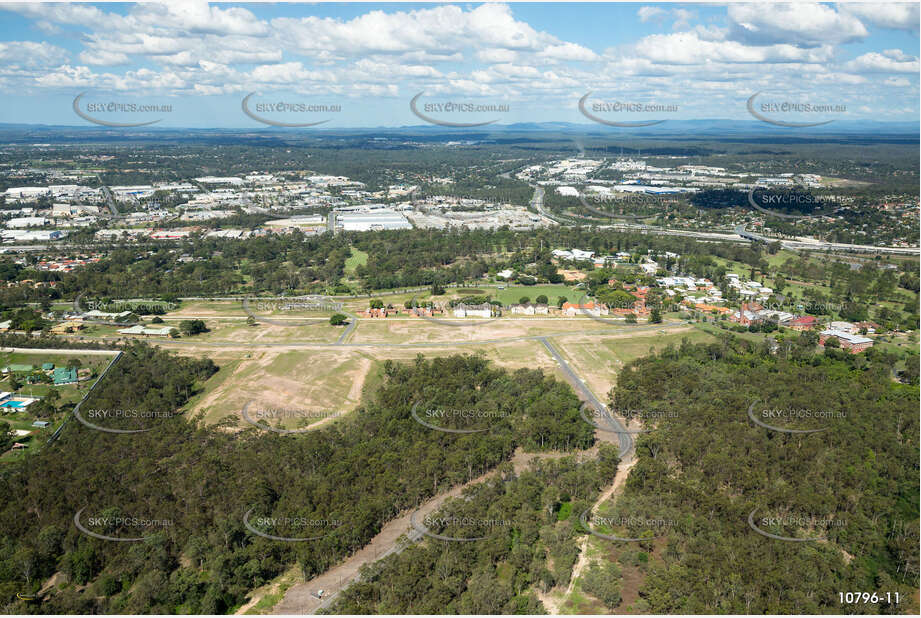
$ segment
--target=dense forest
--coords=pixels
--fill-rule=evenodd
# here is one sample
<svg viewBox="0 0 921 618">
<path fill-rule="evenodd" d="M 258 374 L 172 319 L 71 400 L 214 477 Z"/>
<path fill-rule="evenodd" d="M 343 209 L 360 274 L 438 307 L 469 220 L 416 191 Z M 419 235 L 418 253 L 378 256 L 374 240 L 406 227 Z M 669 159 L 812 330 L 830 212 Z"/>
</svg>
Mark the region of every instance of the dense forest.
<svg viewBox="0 0 921 618">
<path fill-rule="evenodd" d="M 614 543 L 583 572 L 582 589 L 613 610 L 622 602 L 623 571 L 639 572 L 638 595 L 626 610 L 644 613 L 788 613 L 910 613 L 918 583 L 918 386 L 894 382 L 886 362 L 867 362 L 833 350 L 815 357 L 805 349 L 780 356 L 731 336 L 713 344 L 672 346 L 626 366 L 610 396 L 613 409 L 639 411 L 655 430 L 637 437 L 637 458 L 622 495 L 601 507 L 602 519 L 626 524 L 597 526 L 601 531 L 649 540 L 638 543 Z M 519 477 L 496 479 L 471 489 L 463 502 L 446 505 L 443 516 L 494 517 L 510 513 L 514 526 L 498 527 L 476 543 L 455 543 L 429 539 L 365 568 L 361 580 L 340 595 L 328 613 L 541 613 L 530 593 L 566 586 L 578 554 L 577 538 L 585 533 L 576 516 L 590 504 L 593 491 L 610 483 L 617 460 L 602 453 L 601 460 L 581 465 L 568 461 L 541 465 Z M 752 403 L 779 415 L 772 423 L 786 429 L 822 429 L 819 435 L 777 433 L 752 423 L 746 412 Z M 838 592 L 877 591 L 884 600 L 878 604 L 843 606 Z M 764 532 L 797 538 L 828 537 L 823 542 L 786 542 L 759 535 L 747 522 L 753 510 Z M 900 593 L 900 605 L 885 602 L 885 592 Z"/>
<path fill-rule="evenodd" d="M 582 534 L 578 514 L 590 506 L 598 491 L 612 481 L 618 464 L 616 447 L 604 444 L 597 459 L 580 462 L 571 457 L 558 460 L 533 461 L 529 469 L 516 476 L 506 463 L 494 478 L 467 489 L 463 498 L 448 503 L 432 519 L 493 522 L 492 526 L 450 526 L 432 532 L 463 538 L 481 534 L 486 538 L 473 542 L 426 541 L 409 547 L 397 555 L 370 565 L 362 571 L 360 581 L 348 587 L 325 614 L 540 614 L 546 611 L 533 593 L 535 587 L 545 591 L 556 585 L 567 585 L 578 553 L 577 539 Z"/>
<path fill-rule="evenodd" d="M 252 429 L 235 432 L 236 419 L 215 427 L 202 427 L 197 419 L 174 414 L 216 369 L 210 361 L 185 360 L 140 344 L 131 346 L 81 408 L 81 414 L 110 429 L 149 429 L 129 435 L 101 432 L 71 421 L 58 441 L 0 471 L 0 494 L 10 497 L 0 509 L 0 603 L 7 611 L 42 613 L 225 613 L 242 603 L 247 593 L 296 563 L 309 578 L 367 543 L 386 521 L 449 487 L 477 477 L 508 459 L 519 445 L 530 451 L 588 448 L 594 440 L 591 429 L 578 415 L 579 402 L 568 386 L 533 370 L 503 371 L 477 357 L 421 358 L 408 365 L 386 363 L 382 387 L 368 395 L 358 411 L 333 425 L 306 434 L 286 435 Z M 486 432 L 455 434 L 429 429 L 411 418 L 415 402 L 430 407 L 498 412 Z M 325 523 L 310 530 L 323 538 L 309 543 L 283 543 L 250 534 L 242 519 L 251 510 L 260 517 Z M 33 602 L 17 601 L 17 593 L 35 594 L 49 577 L 60 572 L 70 584 Z M 143 542 L 129 543 L 104 540 L 79 532 L 73 519 L 79 511 L 81 524 L 91 533 L 112 537 L 143 538 Z M 294 524 L 262 530 L 277 536 L 306 536 Z"/>
<path fill-rule="evenodd" d="M 919 574 L 918 387 L 894 382 L 887 363 L 859 360 L 835 350 L 820 356 L 773 355 L 758 347 L 725 341 L 709 345 L 682 345 L 636 361 L 625 368 L 612 395 L 615 408 L 676 411 L 659 417 L 654 432 L 638 436 L 638 461 L 613 512 L 614 516 L 661 517 L 677 522 L 657 548 L 640 592 L 650 613 L 901 613 L 911 605 Z M 901 606 L 878 604 L 841 606 L 838 591 L 901 592 Z M 754 402 L 760 418 L 773 414 L 768 423 L 784 429 L 820 429 L 818 434 L 792 434 L 766 429 L 752 422 L 746 412 Z M 747 518 L 753 511 L 764 532 L 796 538 L 827 537 L 828 542 L 786 542 L 760 536 L 750 528 Z"/>
</svg>

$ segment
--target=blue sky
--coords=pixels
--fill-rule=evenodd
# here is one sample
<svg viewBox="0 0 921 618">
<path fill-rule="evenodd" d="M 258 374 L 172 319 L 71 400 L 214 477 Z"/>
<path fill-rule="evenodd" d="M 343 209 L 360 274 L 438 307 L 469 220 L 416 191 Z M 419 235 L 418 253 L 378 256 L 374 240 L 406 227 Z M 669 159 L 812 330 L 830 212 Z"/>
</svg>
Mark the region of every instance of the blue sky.
<svg viewBox="0 0 921 618">
<path fill-rule="evenodd" d="M 0 112 L 0 122 L 91 125 L 72 110 L 75 96 L 85 93 L 77 105 L 88 117 L 126 123 L 159 120 L 158 126 L 265 128 L 242 110 L 241 101 L 252 92 L 247 108 L 253 115 L 276 122 L 309 124 L 325 120 L 324 127 L 406 126 L 424 123 L 410 109 L 410 100 L 422 91 L 415 110 L 434 120 L 457 123 L 558 121 L 592 123 L 579 107 L 579 100 L 591 90 L 582 107 L 596 118 L 617 122 L 702 118 L 753 120 L 745 103 L 758 92 L 751 105 L 765 116 L 784 121 L 869 120 L 919 121 L 918 4 L 693 4 L 621 3 L 267 4 L 176 1 L 165 4 L 0 4 L 0 84 L 8 100 Z M 170 106 L 149 111 L 125 110 L 124 105 Z"/>
</svg>

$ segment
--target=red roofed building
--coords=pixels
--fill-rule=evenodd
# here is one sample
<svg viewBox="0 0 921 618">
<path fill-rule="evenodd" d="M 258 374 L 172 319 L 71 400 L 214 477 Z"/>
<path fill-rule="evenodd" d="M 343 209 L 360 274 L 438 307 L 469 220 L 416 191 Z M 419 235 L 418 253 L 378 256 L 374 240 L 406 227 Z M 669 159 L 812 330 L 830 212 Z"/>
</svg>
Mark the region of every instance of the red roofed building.
<svg viewBox="0 0 921 618">
<path fill-rule="evenodd" d="M 808 315 L 795 318 L 788 323 L 787 326 L 792 329 L 798 331 L 805 331 L 813 329 L 819 326 L 818 319 L 814 316 Z"/>
</svg>

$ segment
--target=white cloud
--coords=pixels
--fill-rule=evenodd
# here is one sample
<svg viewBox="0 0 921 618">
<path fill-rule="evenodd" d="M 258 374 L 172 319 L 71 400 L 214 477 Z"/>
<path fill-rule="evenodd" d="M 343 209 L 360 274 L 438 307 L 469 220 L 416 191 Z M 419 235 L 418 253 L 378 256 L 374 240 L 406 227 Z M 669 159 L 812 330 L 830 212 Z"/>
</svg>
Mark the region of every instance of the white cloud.
<svg viewBox="0 0 921 618">
<path fill-rule="evenodd" d="M 599 56 L 591 50 L 583 46 L 572 43 L 566 43 L 558 45 L 551 45 L 538 52 L 538 56 L 549 59 L 571 61 L 594 61 L 599 59 Z"/>
<path fill-rule="evenodd" d="M 512 50 L 504 49 L 497 49 L 494 48 L 477 51 L 476 55 L 477 59 L 486 63 L 504 63 L 516 61 L 518 53 Z"/>
<path fill-rule="evenodd" d="M 30 41 L 10 41 L 8 42 L 0 42 L 0 62 L 22 68 L 36 68 L 54 66 L 66 61 L 69 55 L 67 51 L 63 49 L 45 42 L 37 43 Z"/>
<path fill-rule="evenodd" d="M 643 6 L 636 12 L 641 22 L 645 23 L 655 18 L 663 16 L 667 13 L 665 10 L 659 7 L 651 6 Z"/>
<path fill-rule="evenodd" d="M 880 73 L 912 73 L 917 75 L 921 70 L 918 58 L 908 56 L 899 50 L 888 50 L 882 53 L 870 52 L 862 55 L 847 63 L 846 67 L 857 72 Z"/>
<path fill-rule="evenodd" d="M 851 14 L 841 13 L 826 5 L 806 3 L 782 4 L 754 3 L 750 4 L 730 4 L 726 12 L 731 22 L 730 38 L 750 44 L 763 45 L 778 43 L 810 47 L 859 41 L 869 34 L 861 21 Z"/>
<path fill-rule="evenodd" d="M 128 56 L 123 53 L 110 51 L 100 49 L 98 50 L 86 50 L 80 53 L 79 60 L 85 64 L 109 66 L 125 64 L 129 62 Z"/>
<path fill-rule="evenodd" d="M 884 3 L 862 4 L 843 3 L 838 5 L 839 9 L 843 12 L 857 16 L 861 21 L 880 27 L 918 32 L 919 28 L 919 5 L 915 2 L 905 2 L 903 3 Z"/>
<path fill-rule="evenodd" d="M 736 41 L 715 41 L 702 39 L 696 31 L 663 35 L 650 35 L 640 40 L 635 46 L 635 50 L 638 55 L 653 62 L 672 64 L 703 64 L 713 62 L 744 63 L 789 62 L 823 62 L 832 59 L 833 51 L 831 45 L 812 49 L 805 49 L 787 44 L 778 44 L 763 46 L 749 46 Z"/>
</svg>

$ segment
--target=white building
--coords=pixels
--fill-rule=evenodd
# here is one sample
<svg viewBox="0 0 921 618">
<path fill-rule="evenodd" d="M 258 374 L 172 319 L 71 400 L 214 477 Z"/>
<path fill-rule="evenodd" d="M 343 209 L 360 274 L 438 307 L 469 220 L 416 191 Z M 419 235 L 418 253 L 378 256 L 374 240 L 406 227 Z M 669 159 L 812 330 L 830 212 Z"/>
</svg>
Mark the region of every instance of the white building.
<svg viewBox="0 0 921 618">
<path fill-rule="evenodd" d="M 346 231 L 394 230 L 405 229 L 412 229 L 412 225 L 404 215 L 395 211 L 381 209 L 373 212 L 359 213 L 336 213 L 337 226 Z"/>
<path fill-rule="evenodd" d="M 488 318 L 492 317 L 492 307 L 487 302 L 479 305 L 466 305 L 462 303 L 454 307 L 453 313 L 455 317 L 461 318 L 470 317 L 477 317 Z"/>
<path fill-rule="evenodd" d="M 44 217 L 20 217 L 16 218 L 12 218 L 5 223 L 8 228 L 17 228 L 40 227 L 46 225 L 49 221 Z"/>
</svg>

